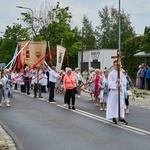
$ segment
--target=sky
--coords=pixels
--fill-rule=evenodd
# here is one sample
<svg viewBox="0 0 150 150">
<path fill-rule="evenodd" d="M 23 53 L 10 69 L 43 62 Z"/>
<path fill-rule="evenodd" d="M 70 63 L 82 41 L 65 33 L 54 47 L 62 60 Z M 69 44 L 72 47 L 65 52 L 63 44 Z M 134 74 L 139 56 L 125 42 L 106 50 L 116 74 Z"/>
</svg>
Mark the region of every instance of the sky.
<svg viewBox="0 0 150 150">
<path fill-rule="evenodd" d="M 82 20 L 84 15 L 86 15 L 92 23 L 93 26 L 95 27 L 99 25 L 100 25 L 100 20 L 98 17 L 98 11 L 103 9 L 102 8 L 106 5 L 111 6 L 113 6 L 118 9 L 119 7 L 119 0 L 0 0 L 0 33 L 0 38 L 3 34 L 2 32 L 6 32 L 5 31 L 7 25 L 11 27 L 12 27 L 14 22 L 15 23 L 23 24 L 24 23 L 16 18 L 21 18 L 20 12 L 27 12 L 27 10 L 23 9 L 16 8 L 16 6 L 21 6 L 30 8 L 33 10 L 37 10 L 41 7 L 42 3 L 48 2 L 47 3 L 53 6 L 55 6 L 58 1 L 60 2 L 60 6 L 61 8 L 66 7 L 68 6 L 73 16 L 72 21 L 72 27 L 76 26 L 77 25 L 80 29 L 82 26 Z M 131 24 L 134 28 L 137 35 L 142 35 L 144 31 L 145 26 L 150 26 L 150 12 L 149 5 L 150 1 L 148 0 L 120 0 L 121 5 L 121 9 L 122 9 L 129 14 L 130 14 L 130 20 L 132 24 Z"/>
</svg>

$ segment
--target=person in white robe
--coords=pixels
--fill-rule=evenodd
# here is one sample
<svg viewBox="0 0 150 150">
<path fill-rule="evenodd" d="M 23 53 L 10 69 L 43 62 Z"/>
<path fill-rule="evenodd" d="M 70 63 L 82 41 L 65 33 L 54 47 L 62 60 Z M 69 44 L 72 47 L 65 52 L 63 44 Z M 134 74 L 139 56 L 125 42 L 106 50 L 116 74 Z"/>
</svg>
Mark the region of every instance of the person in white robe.
<svg viewBox="0 0 150 150">
<path fill-rule="evenodd" d="M 108 78 L 108 87 L 110 91 L 109 90 L 109 94 L 108 98 L 107 103 L 106 118 L 108 119 L 112 119 L 113 123 L 116 124 L 117 124 L 116 118 L 118 118 L 118 86 L 120 86 L 120 116 L 121 120 L 120 118 L 119 122 L 125 125 L 129 124 L 125 121 L 124 117 L 125 119 L 125 106 L 124 95 L 124 91 L 126 87 L 126 79 L 123 73 L 120 70 L 120 79 L 118 79 L 117 62 L 118 61 L 114 61 L 113 63 L 114 69 L 109 73 Z"/>
<path fill-rule="evenodd" d="M 45 71 L 43 71 L 43 78 L 41 80 L 41 88 L 42 92 L 46 93 L 46 87 L 48 83 L 47 82 L 47 78 L 48 78 Z"/>
</svg>

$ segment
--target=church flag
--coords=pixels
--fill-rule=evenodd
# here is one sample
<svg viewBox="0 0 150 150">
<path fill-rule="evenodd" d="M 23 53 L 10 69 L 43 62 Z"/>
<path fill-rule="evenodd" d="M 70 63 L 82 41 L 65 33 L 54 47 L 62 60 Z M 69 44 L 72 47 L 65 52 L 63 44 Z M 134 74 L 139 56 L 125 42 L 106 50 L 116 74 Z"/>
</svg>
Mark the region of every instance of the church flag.
<svg viewBox="0 0 150 150">
<path fill-rule="evenodd" d="M 67 49 L 59 45 L 58 44 L 56 48 L 57 52 L 57 59 L 56 68 L 59 70 L 61 70 L 64 57 L 64 55 L 66 50 Z"/>
<path fill-rule="evenodd" d="M 37 62 L 44 56 L 45 56 L 46 50 L 46 42 L 30 42 L 30 43 L 26 49 L 21 52 L 21 63 L 24 64 L 28 64 L 26 65 L 32 66 Z M 43 67 L 44 67 L 44 60 L 43 60 L 37 65 Z M 20 42 L 21 47 L 23 47 L 24 46 L 26 42 Z"/>
</svg>

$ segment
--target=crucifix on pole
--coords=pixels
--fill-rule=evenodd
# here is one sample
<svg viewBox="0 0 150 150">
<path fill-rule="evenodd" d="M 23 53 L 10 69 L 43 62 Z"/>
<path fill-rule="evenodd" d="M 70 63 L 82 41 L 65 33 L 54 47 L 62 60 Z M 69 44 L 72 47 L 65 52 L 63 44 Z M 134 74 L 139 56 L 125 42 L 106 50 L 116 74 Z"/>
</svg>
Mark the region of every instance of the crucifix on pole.
<svg viewBox="0 0 150 150">
<path fill-rule="evenodd" d="M 120 119 L 120 73 L 121 59 L 125 56 L 121 56 L 120 51 L 121 50 L 117 50 L 117 56 L 113 56 L 110 58 L 117 59 L 117 78 L 119 82 L 118 83 L 118 119 L 120 122 L 121 117 Z"/>
</svg>

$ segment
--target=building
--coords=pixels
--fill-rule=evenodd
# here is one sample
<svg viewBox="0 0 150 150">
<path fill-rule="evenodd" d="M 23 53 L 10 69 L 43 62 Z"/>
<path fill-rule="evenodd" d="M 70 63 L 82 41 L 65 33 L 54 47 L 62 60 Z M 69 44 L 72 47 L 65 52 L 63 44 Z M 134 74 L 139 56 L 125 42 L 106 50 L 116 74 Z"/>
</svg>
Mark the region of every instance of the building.
<svg viewBox="0 0 150 150">
<path fill-rule="evenodd" d="M 83 51 L 83 62 L 81 67 L 81 52 L 78 52 L 78 67 L 81 68 L 82 72 L 84 69 L 88 69 L 87 70 L 91 67 L 99 69 L 104 70 L 105 66 L 107 69 L 111 68 L 113 63 L 114 59 L 111 58 L 111 56 L 116 56 L 117 54 L 117 50 L 115 49 L 102 49 L 98 50 L 89 50 Z"/>
</svg>

